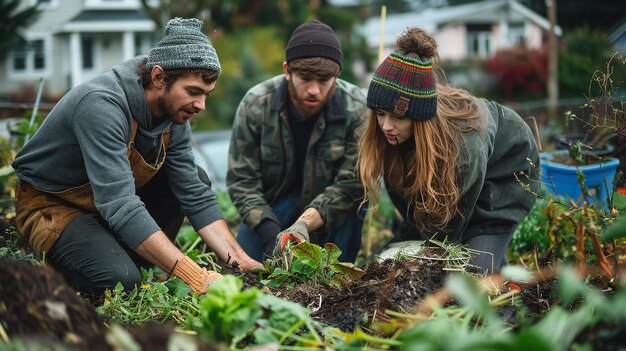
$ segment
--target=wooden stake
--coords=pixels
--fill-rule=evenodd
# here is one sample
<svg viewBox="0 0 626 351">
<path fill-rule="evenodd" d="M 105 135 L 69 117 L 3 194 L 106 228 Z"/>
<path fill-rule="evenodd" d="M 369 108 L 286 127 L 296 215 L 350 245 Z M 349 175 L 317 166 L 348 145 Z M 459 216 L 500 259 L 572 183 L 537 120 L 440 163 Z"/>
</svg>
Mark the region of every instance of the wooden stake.
<svg viewBox="0 0 626 351">
<path fill-rule="evenodd" d="M 381 7 L 381 25 L 379 43 L 378 59 L 378 63 L 382 62 L 383 58 L 384 59 L 383 55 L 384 43 L 384 29 L 386 14 L 386 6 L 384 5 L 382 6 Z"/>
</svg>

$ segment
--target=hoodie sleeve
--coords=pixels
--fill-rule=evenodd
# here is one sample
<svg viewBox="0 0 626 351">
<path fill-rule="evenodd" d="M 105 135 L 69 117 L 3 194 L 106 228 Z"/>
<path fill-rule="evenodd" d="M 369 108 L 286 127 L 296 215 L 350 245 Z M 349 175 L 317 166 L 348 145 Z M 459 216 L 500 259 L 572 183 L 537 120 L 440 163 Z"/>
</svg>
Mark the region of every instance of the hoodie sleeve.
<svg viewBox="0 0 626 351">
<path fill-rule="evenodd" d="M 159 228 L 135 192 L 134 180 L 127 155 L 127 146 L 132 128 L 132 119 L 123 100 L 115 95 L 99 91 L 95 91 L 85 95 L 77 105 L 73 115 L 71 126 L 81 150 L 86 171 L 93 190 L 96 208 L 109 224 L 112 229 L 117 232 L 128 245 L 133 248 Z"/>
</svg>

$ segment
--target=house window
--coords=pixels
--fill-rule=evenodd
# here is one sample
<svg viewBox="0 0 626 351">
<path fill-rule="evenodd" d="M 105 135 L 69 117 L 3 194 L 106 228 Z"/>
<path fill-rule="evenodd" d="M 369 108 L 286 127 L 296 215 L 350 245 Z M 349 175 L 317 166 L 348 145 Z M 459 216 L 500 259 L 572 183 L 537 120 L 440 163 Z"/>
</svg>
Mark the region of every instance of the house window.
<svg viewBox="0 0 626 351">
<path fill-rule="evenodd" d="M 525 41 L 524 25 L 525 24 L 517 22 L 519 23 L 511 23 L 509 24 L 508 33 L 508 42 L 512 44 L 523 44 Z"/>
<path fill-rule="evenodd" d="M 487 58 L 491 52 L 491 43 L 492 39 L 491 26 L 487 24 L 483 25 L 468 25 L 467 30 L 468 56 L 472 57 Z"/>
<path fill-rule="evenodd" d="M 24 43 L 13 50 L 11 64 L 12 62 L 12 72 L 19 75 L 36 74 L 45 71 L 47 64 L 45 45 L 45 39 L 36 39 Z"/>
<path fill-rule="evenodd" d="M 94 39 L 90 37 L 82 37 L 82 63 L 83 69 L 93 69 L 95 65 L 94 64 Z"/>
</svg>

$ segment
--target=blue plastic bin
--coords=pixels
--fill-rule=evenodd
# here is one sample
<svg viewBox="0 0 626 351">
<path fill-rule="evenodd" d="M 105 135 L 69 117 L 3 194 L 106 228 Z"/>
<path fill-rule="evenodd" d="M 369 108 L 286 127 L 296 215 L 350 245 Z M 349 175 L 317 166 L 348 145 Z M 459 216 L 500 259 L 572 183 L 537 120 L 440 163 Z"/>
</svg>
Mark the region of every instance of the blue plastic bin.
<svg viewBox="0 0 626 351">
<path fill-rule="evenodd" d="M 604 208 L 608 210 L 608 201 L 609 197 L 614 192 L 613 183 L 620 161 L 615 158 L 608 158 L 602 163 L 590 165 L 572 166 L 551 162 L 555 155 L 563 154 L 567 154 L 568 150 L 558 150 L 553 152 L 545 152 L 540 154 L 541 162 L 541 180 L 544 186 L 555 196 L 559 196 L 564 199 L 571 198 L 578 204 L 582 204 L 582 190 L 578 180 L 577 174 L 578 170 L 582 171 L 585 176 L 585 181 L 584 183 L 588 190 L 589 196 L 589 204 L 601 204 Z"/>
</svg>

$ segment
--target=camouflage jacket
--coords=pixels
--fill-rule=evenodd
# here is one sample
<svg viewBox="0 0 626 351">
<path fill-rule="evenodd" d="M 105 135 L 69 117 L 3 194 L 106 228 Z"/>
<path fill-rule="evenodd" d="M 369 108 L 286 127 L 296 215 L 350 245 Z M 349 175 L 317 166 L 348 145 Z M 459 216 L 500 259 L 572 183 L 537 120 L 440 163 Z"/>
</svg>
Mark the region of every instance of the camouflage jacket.
<svg viewBox="0 0 626 351">
<path fill-rule="evenodd" d="M 235 116 L 229 154 L 229 164 L 227 176 L 228 192 L 244 223 L 253 228 L 266 218 L 278 221 L 269 204 L 289 192 L 294 176 L 294 162 L 293 135 L 288 122 L 287 109 L 287 83 L 283 74 L 263 82 L 250 89 L 240 103 Z M 364 96 L 357 86 L 337 78 L 335 93 L 322 110 L 310 137 L 304 168 L 304 175 L 301 199 L 303 209 L 312 207 L 318 210 L 325 223 L 323 230 L 330 230 L 338 226 L 350 211 L 357 207 L 363 192 L 356 171 L 359 138 L 368 113 Z"/>
</svg>

